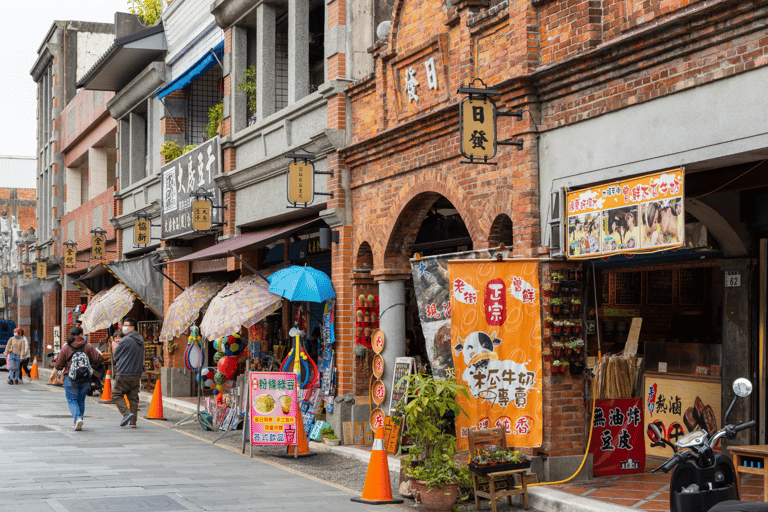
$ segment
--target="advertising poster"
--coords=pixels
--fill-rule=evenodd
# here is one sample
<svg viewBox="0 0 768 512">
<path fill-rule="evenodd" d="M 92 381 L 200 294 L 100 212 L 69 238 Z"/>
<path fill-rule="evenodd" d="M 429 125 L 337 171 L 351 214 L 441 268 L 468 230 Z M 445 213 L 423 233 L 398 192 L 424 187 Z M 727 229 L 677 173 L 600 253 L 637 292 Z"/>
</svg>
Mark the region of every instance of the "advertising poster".
<svg viewBox="0 0 768 512">
<path fill-rule="evenodd" d="M 590 451 L 593 455 L 593 475 L 598 476 L 611 476 L 624 474 L 643 473 L 646 459 L 644 436 L 644 427 L 641 398 L 628 398 L 626 399 L 602 399 L 596 400 L 593 422 L 592 437 L 590 445 Z"/>
<path fill-rule="evenodd" d="M 297 386 L 296 373 L 280 373 L 250 372 L 249 377 L 250 394 L 251 440 L 251 445 L 297 445 L 296 431 L 297 403 Z"/>
<path fill-rule="evenodd" d="M 682 168 L 591 188 L 573 191 L 567 194 L 567 257 L 572 258 L 582 258 L 621 253 L 636 253 L 680 247 L 684 244 L 684 211 L 683 207 L 684 173 Z"/>
<path fill-rule="evenodd" d="M 719 428 L 719 423 L 722 416 L 721 401 L 721 380 L 711 378 L 711 382 L 703 379 L 692 380 L 677 376 L 666 376 L 654 374 L 646 374 L 644 380 L 644 393 L 643 399 L 645 430 L 646 455 L 666 458 L 671 456 L 674 451 L 651 438 L 649 424 L 655 423 L 670 442 L 675 443 L 678 438 L 694 430 L 703 429 L 708 431 L 711 437 Z"/>
<path fill-rule="evenodd" d="M 459 414 L 456 420 L 458 450 L 467 450 L 469 430 L 505 426 L 508 446 L 523 447 L 539 447 L 542 441 L 542 373 L 540 307 L 538 272 L 538 260 L 492 261 L 462 260 L 449 262 L 452 307 L 451 326 L 453 357 L 457 381 L 467 386 L 469 398 L 457 394 L 457 402 L 469 417 Z"/>
</svg>

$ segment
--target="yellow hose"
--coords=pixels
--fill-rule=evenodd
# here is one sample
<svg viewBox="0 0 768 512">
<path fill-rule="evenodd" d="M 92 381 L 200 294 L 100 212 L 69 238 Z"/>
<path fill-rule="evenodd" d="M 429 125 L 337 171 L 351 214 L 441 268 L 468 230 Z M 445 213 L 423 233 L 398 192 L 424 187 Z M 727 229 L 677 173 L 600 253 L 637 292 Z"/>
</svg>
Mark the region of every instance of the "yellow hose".
<svg viewBox="0 0 768 512">
<path fill-rule="evenodd" d="M 596 402 L 595 396 L 596 384 L 596 379 L 593 379 L 593 386 L 592 401 L 593 405 L 589 423 L 590 423 L 588 442 L 584 456 L 579 467 L 573 475 L 563 480 L 551 482 L 540 482 L 528 485 L 527 487 L 547 485 L 552 485 L 566 483 L 576 477 L 582 469 L 586 461 L 589 454 L 589 449 L 591 444 L 591 440 L 594 421 L 593 420 Z M 598 361 L 602 360 L 600 353 L 598 350 Z"/>
</svg>

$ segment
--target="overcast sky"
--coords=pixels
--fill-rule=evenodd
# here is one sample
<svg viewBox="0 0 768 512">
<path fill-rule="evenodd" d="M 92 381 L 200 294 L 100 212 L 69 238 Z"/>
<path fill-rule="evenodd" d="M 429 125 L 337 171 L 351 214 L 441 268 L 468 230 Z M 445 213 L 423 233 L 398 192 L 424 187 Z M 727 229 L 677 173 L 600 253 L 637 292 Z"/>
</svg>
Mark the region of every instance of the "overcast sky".
<svg viewBox="0 0 768 512">
<path fill-rule="evenodd" d="M 29 0 L 25 2 L 16 2 L 5 8 L 0 20 L 0 43 L 3 50 L 0 86 L 0 155 L 36 156 L 36 88 L 30 73 L 37 56 L 37 50 L 54 20 L 71 20 L 113 23 L 115 11 L 127 12 L 128 4 L 127 0 L 75 0 L 70 2 L 58 0 Z M 35 176 L 31 172 L 29 176 L 0 176 L 0 187 L 35 187 Z"/>
</svg>

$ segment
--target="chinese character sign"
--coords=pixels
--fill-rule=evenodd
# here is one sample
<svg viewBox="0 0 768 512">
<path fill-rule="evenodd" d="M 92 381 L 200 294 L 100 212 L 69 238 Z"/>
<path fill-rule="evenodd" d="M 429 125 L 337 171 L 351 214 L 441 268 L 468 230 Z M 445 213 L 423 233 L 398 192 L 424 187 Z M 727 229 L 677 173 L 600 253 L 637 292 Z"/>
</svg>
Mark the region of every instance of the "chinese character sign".
<svg viewBox="0 0 768 512">
<path fill-rule="evenodd" d="M 47 276 L 47 263 L 43 261 L 41 261 L 36 263 L 36 272 L 37 278 L 41 279 L 45 279 Z"/>
<path fill-rule="evenodd" d="M 249 377 L 250 399 L 251 445 L 297 445 L 297 386 L 296 373 L 274 373 L 250 372 Z"/>
<path fill-rule="evenodd" d="M 33 279 L 34 275 L 34 267 L 30 264 L 25 264 L 23 268 L 23 278 L 25 281 L 29 281 Z"/>
<path fill-rule="evenodd" d="M 642 397 L 644 413 L 644 437 L 647 454 L 652 456 L 667 457 L 672 455 L 672 449 L 664 445 L 653 437 L 650 423 L 655 423 L 669 441 L 673 443 L 682 436 L 694 430 L 703 429 L 708 431 L 711 437 L 718 429 L 718 422 L 721 417 L 721 380 L 706 381 L 702 380 L 695 381 L 647 373 L 645 377 Z"/>
<path fill-rule="evenodd" d="M 76 255 L 77 251 L 75 247 L 67 246 L 64 251 L 64 266 L 69 267 L 74 267 L 76 263 Z"/>
<path fill-rule="evenodd" d="M 198 231 L 207 231 L 211 229 L 211 202 L 208 200 L 194 200 L 192 203 L 192 216 L 193 214 L 192 222 L 193 230 Z"/>
<path fill-rule="evenodd" d="M 294 203 L 311 204 L 314 199 L 314 165 L 310 162 L 304 162 L 294 161 L 288 165 L 288 201 Z"/>
<path fill-rule="evenodd" d="M 97 259 L 104 259 L 106 252 L 106 235 L 94 235 L 92 238 L 91 253 L 92 251 L 92 258 Z"/>
<path fill-rule="evenodd" d="M 646 459 L 644 436 L 644 426 L 641 399 L 636 398 L 626 399 L 602 399 L 596 401 L 593 421 L 590 451 L 593 455 L 593 472 L 595 476 L 605 476 L 622 474 L 643 473 Z"/>
<path fill-rule="evenodd" d="M 643 252 L 680 247 L 684 242 L 684 213 L 683 206 L 684 174 L 682 169 L 674 169 L 663 173 L 627 180 L 585 190 L 578 190 L 567 194 L 567 254 L 569 258 L 581 258 L 618 253 Z"/>
<path fill-rule="evenodd" d="M 134 245 L 139 245 L 144 246 L 149 244 L 151 239 L 150 232 L 150 226 L 151 222 L 150 219 L 144 218 L 137 218 L 134 223 Z"/>
<path fill-rule="evenodd" d="M 8 288 L 10 285 L 10 280 L 9 275 L 5 274 L 3 274 L 2 277 L 2 287 L 4 288 Z"/>
<path fill-rule="evenodd" d="M 538 272 L 538 260 L 493 261 L 463 260 L 449 262 L 448 266 L 452 290 L 451 342 L 457 380 L 468 387 L 470 398 L 458 395 L 457 402 L 469 416 L 459 415 L 456 420 L 458 450 L 468 449 L 468 434 L 470 429 L 505 427 L 509 446 L 536 447 L 541 445 L 543 428 L 541 338 Z"/>
<path fill-rule="evenodd" d="M 496 140 L 496 106 L 492 99 L 475 97 L 462 99 L 460 110 L 460 150 L 463 157 L 478 159 L 490 159 L 495 156 L 497 147 Z"/>
</svg>

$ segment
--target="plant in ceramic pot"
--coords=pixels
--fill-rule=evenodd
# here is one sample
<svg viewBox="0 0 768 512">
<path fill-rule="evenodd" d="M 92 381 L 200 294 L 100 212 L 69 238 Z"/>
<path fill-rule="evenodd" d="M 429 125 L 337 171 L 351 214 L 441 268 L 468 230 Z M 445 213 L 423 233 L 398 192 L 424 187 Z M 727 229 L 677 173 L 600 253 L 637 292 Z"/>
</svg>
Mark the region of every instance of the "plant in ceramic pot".
<svg viewBox="0 0 768 512">
<path fill-rule="evenodd" d="M 544 361 L 550 361 L 552 352 L 548 349 L 544 349 L 543 351 L 542 349 L 542 356 Z"/>
<path fill-rule="evenodd" d="M 542 296 L 545 297 L 550 297 L 551 293 L 551 289 L 550 285 L 546 285 L 542 286 Z"/>
<path fill-rule="evenodd" d="M 397 404 L 397 413 L 405 418 L 406 432 L 413 444 L 406 459 L 405 474 L 409 477 L 415 479 L 422 504 L 427 511 L 434 512 L 450 511 L 455 503 L 460 485 L 471 486 L 471 477 L 468 470 L 457 463 L 454 459 L 456 452 L 456 437 L 451 433 L 447 432 L 449 423 L 448 412 L 455 416 L 466 414 L 456 402 L 456 396 L 460 393 L 469 398 L 468 389 L 454 379 L 436 380 L 429 374 L 416 374 L 403 377 L 408 389 L 406 396 L 407 402 L 402 401 Z"/>
<path fill-rule="evenodd" d="M 572 328 L 574 324 L 570 321 L 567 320 L 563 322 L 563 334 L 567 335 L 570 334 Z"/>
<path fill-rule="evenodd" d="M 554 360 L 551 365 L 551 373 L 554 374 L 559 374 L 562 367 L 562 362 L 559 360 Z"/>
<path fill-rule="evenodd" d="M 570 343 L 572 348 L 574 352 L 578 353 L 582 353 L 581 352 L 584 346 L 584 340 L 580 338 L 574 338 Z"/>
<path fill-rule="evenodd" d="M 554 320 L 551 316 L 547 316 L 544 320 L 544 324 L 545 328 L 551 328 Z"/>
<path fill-rule="evenodd" d="M 560 358 L 562 354 L 564 346 L 565 345 L 561 342 L 553 342 L 552 345 L 553 354 L 555 358 Z"/>
<path fill-rule="evenodd" d="M 573 313 L 577 313 L 580 309 L 581 305 L 581 301 L 578 299 L 571 299 L 571 310 Z"/>
<path fill-rule="evenodd" d="M 552 313 L 555 314 L 559 314 L 562 307 L 563 301 L 559 298 L 553 298 L 550 303 L 551 305 Z"/>
<path fill-rule="evenodd" d="M 560 373 L 567 373 L 569 369 L 570 363 L 569 361 L 561 361 L 561 368 Z"/>
</svg>

